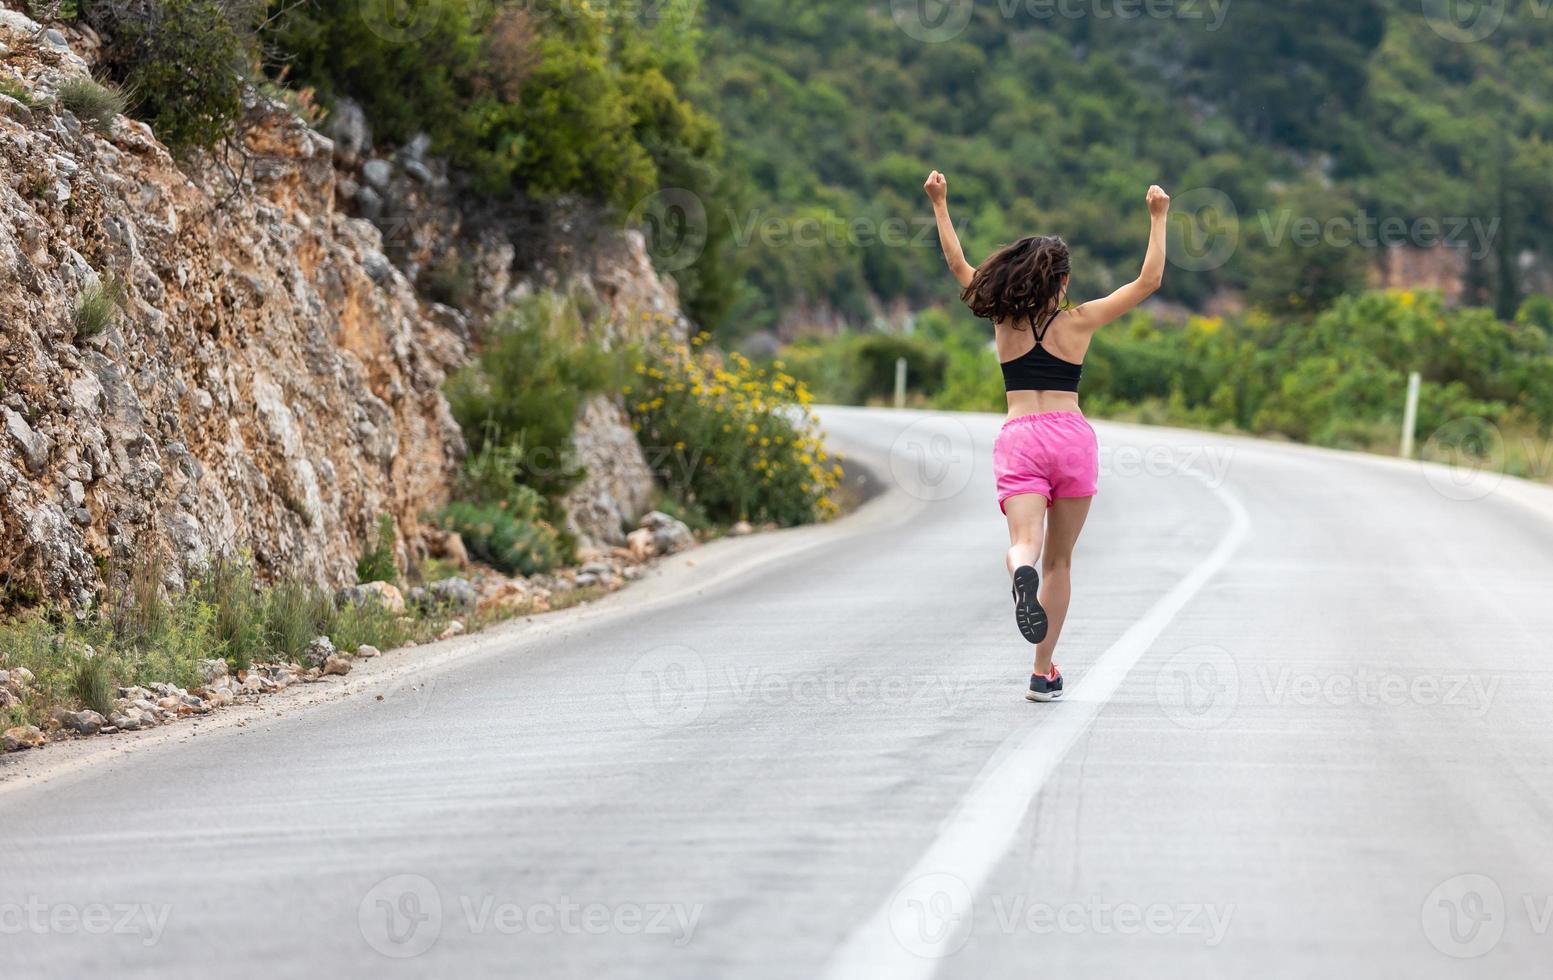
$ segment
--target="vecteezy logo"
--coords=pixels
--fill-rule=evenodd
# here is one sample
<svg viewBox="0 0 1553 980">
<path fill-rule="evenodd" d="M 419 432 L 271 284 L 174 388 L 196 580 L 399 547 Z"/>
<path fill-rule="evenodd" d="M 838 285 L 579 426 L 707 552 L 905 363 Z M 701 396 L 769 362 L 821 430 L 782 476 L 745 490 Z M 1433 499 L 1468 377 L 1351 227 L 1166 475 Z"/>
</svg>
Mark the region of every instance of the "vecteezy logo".
<svg viewBox="0 0 1553 980">
<path fill-rule="evenodd" d="M 1239 248 L 1240 226 L 1237 207 L 1228 196 L 1215 188 L 1205 187 L 1186 191 L 1172 200 L 1168 226 L 1170 247 L 1167 252 L 1169 263 L 1187 271 L 1198 272 L 1215 270 L 1226 264 Z"/>
<path fill-rule="evenodd" d="M 890 468 L 897 485 L 920 500 L 935 501 L 948 499 L 962 491 L 969 481 L 974 467 L 974 450 L 971 435 L 963 423 L 949 416 L 932 416 L 914 421 L 894 439 L 890 454 Z"/>
<path fill-rule="evenodd" d="M 645 197 L 632 208 L 627 220 L 630 226 L 642 228 L 646 241 L 646 246 L 656 268 L 661 272 L 672 272 L 684 269 L 695 263 L 705 249 L 709 235 L 707 213 L 699 197 L 689 190 L 678 188 L 665 188 Z"/>
<path fill-rule="evenodd" d="M 670 27 L 683 30 L 691 28 L 695 21 L 698 5 L 697 0 L 634 0 L 621 0 L 627 7 L 634 7 L 634 12 L 638 20 L 650 25 Z"/>
<path fill-rule="evenodd" d="M 1435 887 L 1424 900 L 1420 913 L 1421 923 L 1425 936 L 1438 951 L 1454 958 L 1472 958 L 1484 955 L 1495 947 L 1503 936 L 1506 919 L 1505 903 L 1502 891 L 1493 879 L 1481 874 L 1461 874 L 1445 880 Z"/>
<path fill-rule="evenodd" d="M 1486 38 L 1497 30 L 1505 18 L 1508 0 L 1422 0 L 1422 8 L 1427 22 L 1436 33 L 1448 40 L 1460 43 L 1472 43 Z"/>
<path fill-rule="evenodd" d="M 1204 645 L 1185 649 L 1172 656 L 1156 674 L 1156 700 L 1167 717 L 1183 728 L 1198 730 L 1214 728 L 1224 723 L 1234 712 L 1238 704 L 1240 685 L 1238 666 L 1228 651 L 1216 646 Z"/>
<path fill-rule="evenodd" d="M 927 959 L 940 959 L 957 953 L 969 938 L 974 914 L 973 897 L 967 884 L 955 875 L 944 873 L 932 873 L 915 878 L 900 889 L 892 899 L 889 908 L 889 924 L 895 939 L 909 953 Z"/>
<path fill-rule="evenodd" d="M 365 25 L 374 34 L 391 43 L 402 44 L 422 39 L 438 27 L 447 8 L 431 0 L 358 0 L 358 10 Z M 486 0 L 470 0 L 481 5 Z"/>
<path fill-rule="evenodd" d="M 1479 500 L 1494 492 L 1503 481 L 1506 455 L 1504 437 L 1497 425 L 1488 419 L 1470 417 L 1452 420 L 1435 431 L 1425 443 L 1423 454 L 1424 459 L 1442 460 L 1438 464 L 1421 463 L 1426 478 L 1435 491 L 1450 500 L 1461 501 Z"/>
<path fill-rule="evenodd" d="M 898 27 L 911 38 L 926 43 L 937 43 L 947 41 L 959 36 L 966 28 L 974 11 L 975 0 L 891 0 L 892 16 Z"/>
<path fill-rule="evenodd" d="M 359 906 L 358 921 L 361 934 L 371 948 L 385 957 L 401 959 L 419 956 L 435 944 L 440 935 L 443 913 L 440 895 L 434 883 L 424 876 L 413 874 L 400 874 L 384 879 L 367 892 Z"/>
<path fill-rule="evenodd" d="M 628 708 L 639 721 L 652 728 L 673 728 L 688 725 L 698 719 L 706 706 L 709 694 L 708 672 L 704 660 L 693 650 L 686 646 L 670 645 L 655 648 L 638 657 L 626 674 L 625 693 Z"/>
</svg>

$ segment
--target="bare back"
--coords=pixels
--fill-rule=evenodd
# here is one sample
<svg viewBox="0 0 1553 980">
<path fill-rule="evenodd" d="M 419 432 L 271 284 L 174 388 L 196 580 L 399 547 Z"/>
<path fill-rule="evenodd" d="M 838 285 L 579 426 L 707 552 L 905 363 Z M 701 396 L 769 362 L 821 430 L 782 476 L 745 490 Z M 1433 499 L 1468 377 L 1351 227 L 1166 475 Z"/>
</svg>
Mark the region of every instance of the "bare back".
<svg viewBox="0 0 1553 980">
<path fill-rule="evenodd" d="M 1042 345 L 1049 354 L 1075 364 L 1083 363 L 1094 331 L 1084 329 L 1074 318 L 1075 309 L 1060 311 L 1044 331 Z M 1076 392 L 1019 390 L 1007 392 L 1009 417 L 1055 411 L 1080 411 L 1078 396 Z M 995 344 L 998 360 L 1005 363 L 1022 356 L 1032 350 L 1036 342 L 1035 334 L 1027 321 L 1016 328 L 1010 320 L 995 323 Z"/>
</svg>

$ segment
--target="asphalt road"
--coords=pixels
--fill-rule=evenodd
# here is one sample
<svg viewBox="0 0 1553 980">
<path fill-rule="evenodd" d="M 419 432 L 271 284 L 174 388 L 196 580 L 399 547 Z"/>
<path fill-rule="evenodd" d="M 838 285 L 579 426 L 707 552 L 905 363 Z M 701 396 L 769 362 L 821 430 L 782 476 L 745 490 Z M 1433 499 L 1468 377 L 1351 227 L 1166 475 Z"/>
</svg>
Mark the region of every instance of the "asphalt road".
<svg viewBox="0 0 1553 980">
<path fill-rule="evenodd" d="M 1059 657 L 1071 694 L 1057 705 L 1025 702 L 1029 654 L 1014 628 L 1001 557 L 1007 539 L 990 484 L 991 417 L 827 410 L 830 431 L 883 474 L 887 495 L 834 529 L 703 549 L 775 550 L 766 564 L 647 601 L 631 591 L 385 691 L 222 729 L 0 792 L 0 977 L 868 977 L 1546 977 L 1553 955 L 1553 524 L 1533 492 L 1457 482 L 1445 471 L 1205 435 L 1102 424 L 1102 487 L 1075 562 L 1076 597 Z"/>
</svg>

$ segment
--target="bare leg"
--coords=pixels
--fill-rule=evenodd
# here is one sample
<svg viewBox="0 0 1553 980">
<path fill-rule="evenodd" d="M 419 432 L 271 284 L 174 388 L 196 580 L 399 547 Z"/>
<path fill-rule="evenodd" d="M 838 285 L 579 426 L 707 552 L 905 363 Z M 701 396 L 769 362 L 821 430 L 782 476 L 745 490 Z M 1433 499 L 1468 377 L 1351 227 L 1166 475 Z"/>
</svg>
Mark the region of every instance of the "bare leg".
<svg viewBox="0 0 1553 980">
<path fill-rule="evenodd" d="M 1038 674 L 1046 674 L 1051 670 L 1054 652 L 1062 629 L 1071 596 L 1071 567 L 1073 551 L 1088 514 L 1093 497 L 1059 499 L 1053 503 L 1049 511 L 1045 546 L 1042 554 L 1041 581 L 1038 599 L 1048 614 L 1049 625 L 1046 638 L 1038 645 L 1034 670 Z"/>
<path fill-rule="evenodd" d="M 1007 498 L 1004 507 L 1009 529 L 1011 545 L 1006 554 L 1006 567 L 1010 577 L 1018 567 L 1029 565 L 1033 567 L 1041 556 L 1047 505 L 1047 499 L 1039 494 L 1023 494 Z"/>
</svg>

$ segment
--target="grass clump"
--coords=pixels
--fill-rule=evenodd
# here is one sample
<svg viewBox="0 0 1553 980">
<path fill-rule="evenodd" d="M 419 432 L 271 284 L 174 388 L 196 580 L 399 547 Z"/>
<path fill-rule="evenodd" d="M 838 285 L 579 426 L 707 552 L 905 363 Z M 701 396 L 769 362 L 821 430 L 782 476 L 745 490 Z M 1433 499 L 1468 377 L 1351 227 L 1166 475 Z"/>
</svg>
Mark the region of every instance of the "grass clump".
<svg viewBox="0 0 1553 980">
<path fill-rule="evenodd" d="M 63 82 L 57 90 L 57 101 L 60 106 L 68 110 L 84 123 L 102 133 L 110 130 L 116 117 L 126 111 L 128 103 L 123 93 L 116 88 L 103 84 L 88 76 L 75 76 Z"/>
<path fill-rule="evenodd" d="M 278 583 L 268 591 L 265 598 L 262 630 L 266 650 L 286 660 L 298 660 L 312 640 L 321 635 L 326 635 L 334 622 L 336 611 L 332 597 L 317 587 L 294 581 Z"/>
<path fill-rule="evenodd" d="M 394 556 L 396 537 L 395 523 L 392 515 L 384 514 L 378 518 L 374 542 L 363 554 L 355 566 L 358 582 L 396 582 L 399 575 Z"/>
<path fill-rule="evenodd" d="M 337 611 L 327 633 L 335 648 L 352 654 L 367 643 L 383 651 L 399 646 L 408 640 L 420 638 L 424 633 L 415 628 L 420 623 L 409 623 L 377 602 L 361 602 L 343 605 Z"/>
<path fill-rule="evenodd" d="M 83 655 L 77 662 L 71 674 L 71 691 L 80 703 L 107 718 L 115 709 L 114 699 L 116 691 L 106 660 L 97 656 Z"/>
<path fill-rule="evenodd" d="M 192 690 L 201 688 L 200 661 L 224 657 L 232 671 L 248 670 L 256 663 L 297 661 L 314 638 L 326 634 L 338 649 L 352 653 L 365 643 L 384 649 L 437 636 L 447 624 L 445 611 L 413 610 L 407 615 L 393 613 L 376 603 L 338 604 L 327 590 L 294 580 L 261 587 L 247 560 L 217 558 L 179 593 L 167 589 L 161 563 L 154 559 L 109 577 L 110 583 L 99 606 L 78 615 L 37 607 L 0 620 L 0 668 L 26 667 L 35 674 L 20 703 L 0 712 L 0 721 L 45 725 L 53 707 L 90 708 L 108 717 L 115 709 L 117 687 L 164 682 Z"/>
<path fill-rule="evenodd" d="M 84 288 L 78 297 L 72 325 L 78 338 L 89 338 L 99 335 L 112 325 L 122 310 L 126 299 L 126 292 L 121 281 L 113 275 L 105 275 Z"/>
<path fill-rule="evenodd" d="M 9 97 L 28 109 L 38 108 L 43 101 L 34 96 L 29 89 L 18 80 L 10 78 L 0 77 L 0 95 Z"/>
<path fill-rule="evenodd" d="M 192 590 L 198 599 L 208 604 L 214 611 L 212 626 L 216 648 L 211 655 L 225 658 L 233 671 L 246 670 L 265 652 L 264 637 L 265 600 L 254 581 L 251 568 L 246 564 L 224 556 L 213 561 L 206 574 L 195 582 Z"/>
<path fill-rule="evenodd" d="M 215 608 L 194 589 L 178 595 L 168 591 L 161 561 L 156 558 L 133 567 L 109 589 L 107 601 L 93 623 L 99 655 L 111 654 L 115 683 L 147 684 L 160 681 L 183 687 L 199 686 L 198 660 L 216 657 Z"/>
</svg>

